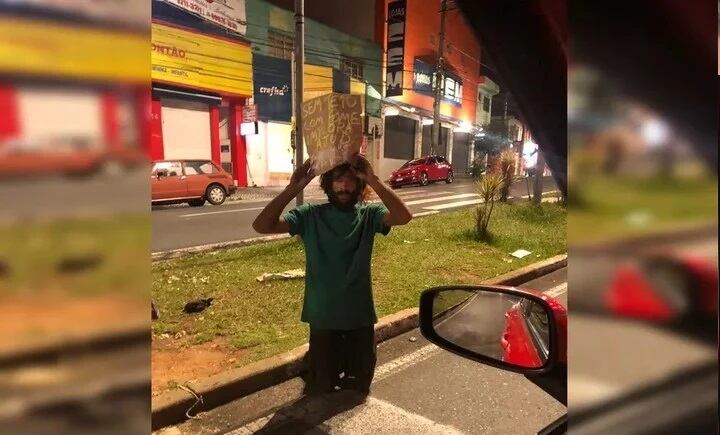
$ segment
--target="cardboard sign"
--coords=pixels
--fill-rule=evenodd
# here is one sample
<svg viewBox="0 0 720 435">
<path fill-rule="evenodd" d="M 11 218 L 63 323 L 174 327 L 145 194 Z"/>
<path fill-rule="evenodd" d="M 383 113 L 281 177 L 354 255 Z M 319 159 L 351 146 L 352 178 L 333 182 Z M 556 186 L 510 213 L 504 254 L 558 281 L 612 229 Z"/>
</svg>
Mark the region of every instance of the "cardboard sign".
<svg viewBox="0 0 720 435">
<path fill-rule="evenodd" d="M 310 100 L 303 103 L 303 135 L 307 148 L 308 154 L 313 163 L 316 174 L 321 175 L 336 166 L 349 160 L 351 156 L 359 152 L 362 142 L 362 115 L 361 96 L 331 93 Z"/>
</svg>

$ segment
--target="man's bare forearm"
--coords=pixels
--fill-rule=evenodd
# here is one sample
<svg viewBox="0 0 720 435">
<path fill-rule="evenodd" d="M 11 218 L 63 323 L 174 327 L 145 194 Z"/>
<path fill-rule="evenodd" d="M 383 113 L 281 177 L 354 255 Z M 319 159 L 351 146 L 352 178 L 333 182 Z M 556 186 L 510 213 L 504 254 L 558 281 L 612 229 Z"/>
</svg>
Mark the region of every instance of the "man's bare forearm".
<svg viewBox="0 0 720 435">
<path fill-rule="evenodd" d="M 412 214 L 406 205 L 396 193 L 382 182 L 378 176 L 372 175 L 367 181 L 380 198 L 389 211 L 393 225 L 403 225 L 409 222 L 412 218 Z"/>
<path fill-rule="evenodd" d="M 252 227 L 259 233 L 265 233 L 270 232 L 274 229 L 287 205 L 295 198 L 302 189 L 294 186 L 287 186 L 282 192 L 269 203 L 268 203 L 255 220 Z"/>
</svg>

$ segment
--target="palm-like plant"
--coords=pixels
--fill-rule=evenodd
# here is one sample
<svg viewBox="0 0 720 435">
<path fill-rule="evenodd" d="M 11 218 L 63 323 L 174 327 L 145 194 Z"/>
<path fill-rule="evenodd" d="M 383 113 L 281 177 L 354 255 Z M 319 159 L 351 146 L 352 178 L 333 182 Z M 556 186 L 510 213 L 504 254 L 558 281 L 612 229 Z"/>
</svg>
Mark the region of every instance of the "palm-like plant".
<svg viewBox="0 0 720 435">
<path fill-rule="evenodd" d="M 495 203 L 499 197 L 499 191 L 503 182 L 503 177 L 499 174 L 486 174 L 477 184 L 477 189 L 482 201 L 478 206 L 476 210 L 475 223 L 475 227 L 476 237 L 481 240 L 487 240 L 489 235 L 488 228 L 490 219 Z"/>
<path fill-rule="evenodd" d="M 500 201 L 505 202 L 508 200 L 510 188 L 514 179 L 515 159 L 516 154 L 511 149 L 507 149 L 501 153 L 498 162 L 498 170 L 499 174 L 502 178 L 502 183 L 500 187 Z"/>
</svg>

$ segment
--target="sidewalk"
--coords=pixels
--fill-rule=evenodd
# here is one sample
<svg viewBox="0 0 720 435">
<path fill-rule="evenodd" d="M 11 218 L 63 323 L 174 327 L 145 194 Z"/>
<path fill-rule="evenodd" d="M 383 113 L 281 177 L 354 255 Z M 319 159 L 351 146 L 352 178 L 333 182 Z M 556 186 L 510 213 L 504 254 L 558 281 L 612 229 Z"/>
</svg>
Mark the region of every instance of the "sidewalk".
<svg viewBox="0 0 720 435">
<path fill-rule="evenodd" d="M 238 201 L 242 200 L 246 201 L 265 200 L 269 200 L 274 198 L 284 190 L 285 186 L 270 186 L 266 187 L 251 187 L 239 188 L 235 194 L 227 199 L 231 201 Z M 304 191 L 306 197 L 317 197 L 324 196 L 324 193 L 319 185 L 317 186 L 307 186 Z"/>
</svg>

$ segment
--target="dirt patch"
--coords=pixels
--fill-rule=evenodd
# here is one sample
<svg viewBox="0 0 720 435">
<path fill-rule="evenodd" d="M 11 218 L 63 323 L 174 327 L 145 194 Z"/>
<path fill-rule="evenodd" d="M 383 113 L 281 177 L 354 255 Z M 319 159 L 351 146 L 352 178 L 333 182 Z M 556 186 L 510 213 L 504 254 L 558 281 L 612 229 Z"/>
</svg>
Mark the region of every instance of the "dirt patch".
<svg viewBox="0 0 720 435">
<path fill-rule="evenodd" d="M 438 274 L 444 277 L 453 282 L 461 283 L 464 285 L 479 285 L 488 278 L 483 278 L 472 273 L 467 271 L 461 270 L 454 270 L 450 272 L 445 269 L 437 269 Z"/>
<path fill-rule="evenodd" d="M 152 392 L 153 396 L 172 388 L 174 384 L 181 384 L 204 377 L 211 376 L 234 367 L 236 362 L 247 350 L 237 349 L 229 345 L 225 338 L 217 338 L 212 341 L 193 345 L 189 345 L 186 337 L 178 339 L 171 337 L 167 338 L 153 337 L 152 348 Z"/>
<path fill-rule="evenodd" d="M 7 351 L 19 342 L 26 346 L 47 342 L 48 340 L 61 341 L 65 338 L 81 336 L 109 330 L 116 330 L 123 327 L 138 324 L 147 319 L 148 331 L 150 327 L 149 305 L 140 300 L 114 295 L 105 295 L 79 298 L 55 293 L 31 294 L 6 296 L 0 303 L 1 318 L 0 323 L 4 339 L 0 344 L 0 352 Z"/>
</svg>

